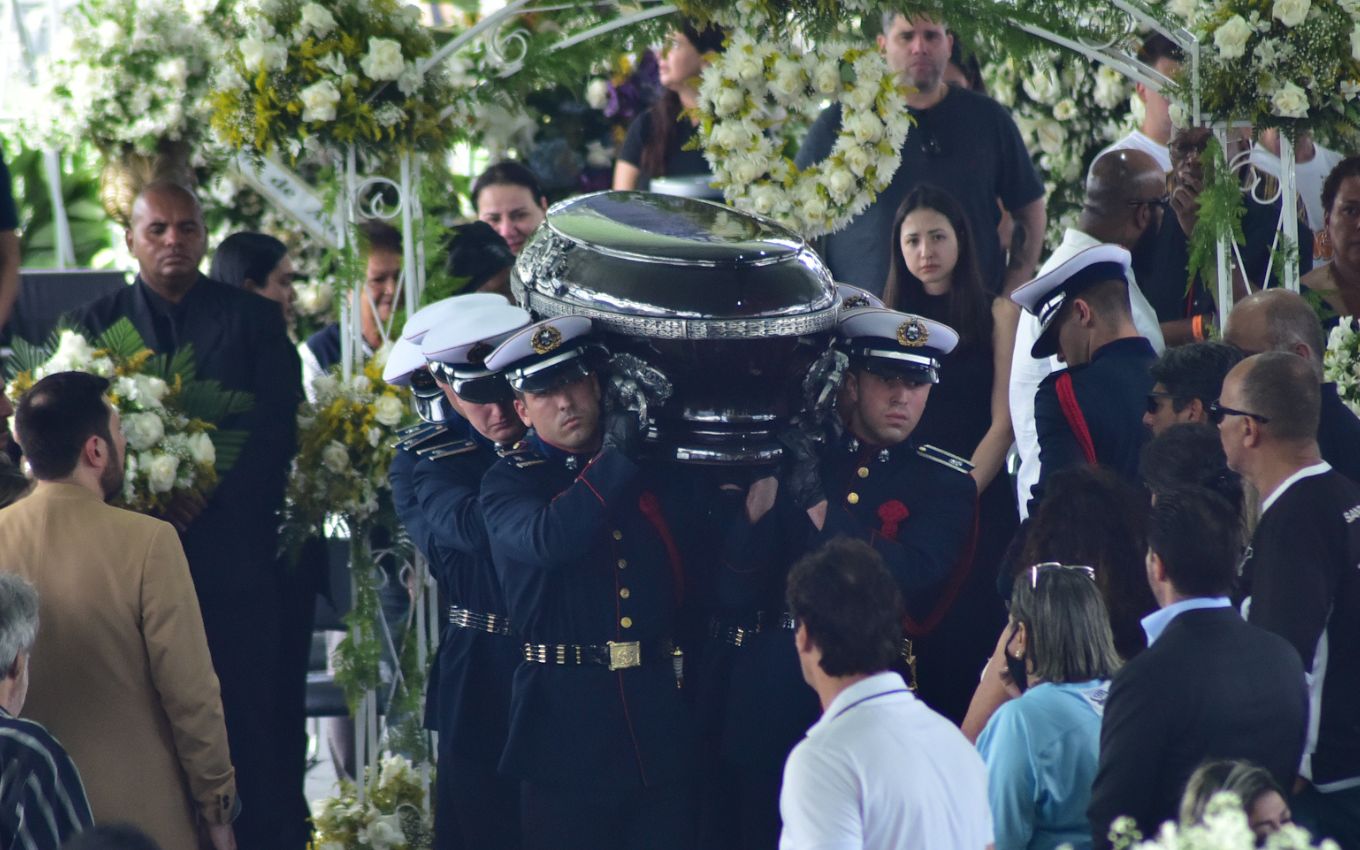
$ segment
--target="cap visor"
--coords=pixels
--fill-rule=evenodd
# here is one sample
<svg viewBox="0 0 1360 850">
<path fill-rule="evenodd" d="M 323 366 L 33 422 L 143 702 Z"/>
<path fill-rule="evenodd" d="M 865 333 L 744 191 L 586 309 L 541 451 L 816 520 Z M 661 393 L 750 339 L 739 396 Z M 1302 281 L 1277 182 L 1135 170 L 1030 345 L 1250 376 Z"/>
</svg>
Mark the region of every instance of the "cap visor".
<svg viewBox="0 0 1360 850">
<path fill-rule="evenodd" d="M 542 394 L 592 374 L 591 370 L 583 358 L 579 356 L 511 381 L 512 385 L 517 391 L 538 394 Z"/>
</svg>

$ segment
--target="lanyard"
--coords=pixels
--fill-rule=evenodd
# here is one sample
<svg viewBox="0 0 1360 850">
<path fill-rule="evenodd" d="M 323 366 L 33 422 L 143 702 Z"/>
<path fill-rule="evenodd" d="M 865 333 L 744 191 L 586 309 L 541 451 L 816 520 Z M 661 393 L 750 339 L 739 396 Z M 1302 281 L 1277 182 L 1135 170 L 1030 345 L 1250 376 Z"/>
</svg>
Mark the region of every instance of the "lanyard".
<svg viewBox="0 0 1360 850">
<path fill-rule="evenodd" d="M 833 720 L 838 718 L 842 715 L 865 702 L 893 694 L 900 693 L 910 693 L 909 689 L 903 688 L 899 688 L 878 693 L 867 696 L 853 702 L 840 710 L 832 717 Z"/>
</svg>

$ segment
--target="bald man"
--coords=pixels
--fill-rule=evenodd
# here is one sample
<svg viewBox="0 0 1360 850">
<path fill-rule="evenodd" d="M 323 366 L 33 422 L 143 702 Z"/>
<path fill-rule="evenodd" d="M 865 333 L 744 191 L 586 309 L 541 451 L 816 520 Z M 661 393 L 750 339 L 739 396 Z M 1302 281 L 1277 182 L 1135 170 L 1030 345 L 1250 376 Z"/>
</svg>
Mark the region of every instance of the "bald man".
<svg viewBox="0 0 1360 850">
<path fill-rule="evenodd" d="M 199 600 L 211 656 L 218 675 L 242 812 L 235 828 L 240 847 L 303 850 L 308 836 L 301 767 L 281 764 L 281 754 L 291 750 L 274 739 L 285 675 L 279 664 L 281 572 L 277 559 L 277 518 L 296 441 L 296 415 L 301 396 L 299 357 L 287 337 L 281 312 L 268 300 L 203 276 L 198 270 L 206 250 L 206 232 L 199 202 L 191 192 L 171 182 L 152 182 L 135 199 L 125 239 L 140 268 L 134 283 L 81 309 L 75 319 L 96 336 L 124 317 L 130 320 L 154 352 L 167 355 L 192 345 L 198 377 L 253 395 L 253 408 L 220 422 L 221 428 L 245 430 L 249 435 L 236 461 L 207 500 L 178 497 L 163 516 L 178 529 Z M 292 774 L 296 787 L 282 778 Z"/>
<path fill-rule="evenodd" d="M 1360 482 L 1360 418 L 1339 398 L 1336 383 L 1324 381 L 1323 362 L 1326 340 L 1320 320 L 1311 305 L 1300 294 L 1282 289 L 1269 289 L 1254 293 L 1238 302 L 1230 313 L 1224 334 L 1224 339 L 1247 355 L 1271 351 L 1289 352 L 1305 359 L 1320 385 L 1320 419 L 1317 436 L 1322 459 L 1351 480 Z"/>
<path fill-rule="evenodd" d="M 1116 244 L 1132 252 L 1157 229 L 1165 209 L 1165 176 L 1156 160 L 1142 150 L 1122 149 L 1107 153 L 1096 160 L 1088 176 L 1083 208 L 1076 227 L 1067 229 L 1062 242 L 1039 270 L 1042 276 L 1082 251 L 1103 243 Z M 1021 465 L 1017 478 L 1017 498 L 1023 519 L 1039 476 L 1039 448 L 1034 411 L 1034 399 L 1040 383 L 1050 374 L 1063 367 L 1054 356 L 1037 360 L 1029 353 L 1041 330 L 1038 318 L 1025 313 L 1020 317 L 1013 354 L 1009 393 L 1011 413 Z M 1139 335 L 1145 337 L 1159 355 L 1165 347 L 1156 317 L 1130 271 L 1128 278 L 1128 290 L 1133 323 Z"/>
</svg>

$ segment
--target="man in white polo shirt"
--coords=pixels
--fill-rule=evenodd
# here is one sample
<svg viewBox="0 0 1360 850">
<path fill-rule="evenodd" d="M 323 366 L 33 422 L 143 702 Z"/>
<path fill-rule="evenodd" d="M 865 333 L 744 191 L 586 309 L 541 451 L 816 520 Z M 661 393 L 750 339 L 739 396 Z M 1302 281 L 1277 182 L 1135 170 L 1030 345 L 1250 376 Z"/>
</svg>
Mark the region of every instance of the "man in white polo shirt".
<svg viewBox="0 0 1360 850">
<path fill-rule="evenodd" d="M 878 850 L 982 850 L 993 846 L 993 825 L 988 803 L 985 768 L 981 758 L 956 727 L 915 698 L 899 673 L 890 671 L 902 642 L 902 605 L 897 586 L 876 552 L 862 541 L 839 538 L 795 564 L 788 578 L 787 603 L 797 625 L 795 637 L 804 677 L 820 697 L 824 714 L 791 753 L 785 767 L 780 803 L 783 826 L 780 850 Z"/>
</svg>

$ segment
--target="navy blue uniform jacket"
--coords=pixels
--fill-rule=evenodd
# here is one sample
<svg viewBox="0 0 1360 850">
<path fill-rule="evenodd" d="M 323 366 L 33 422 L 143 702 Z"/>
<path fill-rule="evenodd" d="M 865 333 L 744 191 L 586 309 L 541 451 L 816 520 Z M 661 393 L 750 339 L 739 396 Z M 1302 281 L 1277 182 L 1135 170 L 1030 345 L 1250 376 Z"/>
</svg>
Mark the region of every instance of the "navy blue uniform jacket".
<svg viewBox="0 0 1360 850">
<path fill-rule="evenodd" d="M 503 459 L 488 472 L 482 485 L 482 504 L 491 547 L 513 626 L 525 641 L 537 644 L 602 645 L 609 641 L 656 641 L 672 639 L 685 580 L 676 542 L 662 514 L 653 477 L 646 470 L 610 447 L 591 458 L 576 458 L 580 471 L 569 468 L 567 455 L 530 436 L 527 451 Z M 622 791 L 689 780 L 692 773 L 696 739 L 669 660 L 644 657 L 643 666 L 611 672 L 603 666 L 566 666 L 521 662 L 514 676 L 509 739 L 501 765 L 502 772 L 534 783 L 590 791 Z"/>
</svg>

